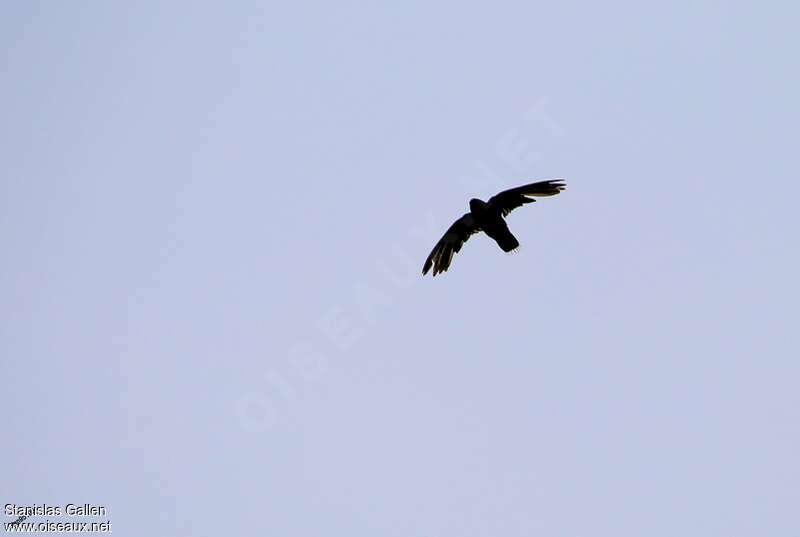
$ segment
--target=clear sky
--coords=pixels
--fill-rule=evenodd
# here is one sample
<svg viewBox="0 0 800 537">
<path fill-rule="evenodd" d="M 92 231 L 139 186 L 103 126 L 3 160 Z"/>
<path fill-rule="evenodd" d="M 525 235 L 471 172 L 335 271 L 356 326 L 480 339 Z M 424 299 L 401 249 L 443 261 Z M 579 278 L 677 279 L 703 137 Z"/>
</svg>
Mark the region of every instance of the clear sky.
<svg viewBox="0 0 800 537">
<path fill-rule="evenodd" d="M 791 2 L 320 2 L 5 2 L 0 11 L 0 247 L 0 364 L 2 419 L 0 503 L 105 505 L 116 536 L 191 536 L 494 537 L 788 536 L 800 533 L 800 371 L 798 341 L 798 117 L 798 8 Z M 514 212 L 508 222 L 523 246 L 516 256 L 505 255 L 485 236 L 474 236 L 440 278 L 420 277 L 423 260 L 449 224 L 468 209 L 466 202 L 521 183 L 564 176 L 568 191 Z"/>
</svg>

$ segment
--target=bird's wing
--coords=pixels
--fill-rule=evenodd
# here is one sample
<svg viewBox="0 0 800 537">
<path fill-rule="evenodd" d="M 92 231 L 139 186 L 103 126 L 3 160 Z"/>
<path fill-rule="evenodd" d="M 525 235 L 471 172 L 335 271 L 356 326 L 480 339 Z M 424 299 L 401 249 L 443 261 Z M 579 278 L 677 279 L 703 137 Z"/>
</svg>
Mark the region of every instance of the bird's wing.
<svg viewBox="0 0 800 537">
<path fill-rule="evenodd" d="M 531 196 L 553 196 L 565 189 L 565 185 L 564 181 L 560 179 L 537 182 L 511 189 L 501 192 L 489 199 L 488 204 L 489 210 L 505 216 L 514 209 L 535 201 Z"/>
<path fill-rule="evenodd" d="M 452 259 L 455 253 L 459 252 L 461 248 L 471 235 L 480 231 L 473 217 L 470 213 L 466 213 L 452 224 L 440 240 L 436 244 L 425 262 L 422 272 L 424 276 L 433 267 L 433 276 L 445 271 L 449 268 Z"/>
</svg>

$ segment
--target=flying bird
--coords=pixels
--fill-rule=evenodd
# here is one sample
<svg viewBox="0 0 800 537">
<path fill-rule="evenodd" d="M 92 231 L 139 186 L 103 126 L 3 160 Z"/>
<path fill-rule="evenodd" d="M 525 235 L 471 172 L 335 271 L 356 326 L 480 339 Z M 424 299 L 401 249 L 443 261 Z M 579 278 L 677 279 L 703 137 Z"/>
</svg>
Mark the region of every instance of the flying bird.
<svg viewBox="0 0 800 537">
<path fill-rule="evenodd" d="M 511 252 L 519 246 L 519 242 L 510 231 L 504 219 L 511 211 L 526 204 L 537 201 L 531 197 L 554 196 L 566 188 L 562 179 L 537 182 L 504 191 L 492 197 L 487 202 L 474 198 L 469 201 L 470 211 L 454 222 L 434 247 L 424 264 L 422 274 L 426 275 L 433 266 L 433 276 L 448 270 L 455 253 L 459 252 L 471 235 L 482 231 L 497 242 L 498 246 L 505 252 Z"/>
</svg>

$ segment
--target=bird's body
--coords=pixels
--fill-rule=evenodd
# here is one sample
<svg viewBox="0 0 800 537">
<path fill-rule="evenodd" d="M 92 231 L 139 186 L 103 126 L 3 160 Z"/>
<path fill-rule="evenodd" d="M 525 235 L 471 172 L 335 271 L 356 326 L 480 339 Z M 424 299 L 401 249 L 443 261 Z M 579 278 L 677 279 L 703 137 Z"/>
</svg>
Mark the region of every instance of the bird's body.
<svg viewBox="0 0 800 537">
<path fill-rule="evenodd" d="M 430 253 L 423 267 L 423 276 L 433 267 L 433 277 L 448 269 L 455 253 L 459 252 L 464 243 L 472 234 L 482 231 L 495 241 L 504 252 L 511 252 L 519 246 L 519 242 L 510 231 L 504 217 L 515 208 L 536 201 L 530 196 L 552 196 L 562 191 L 565 187 L 563 181 L 554 180 L 534 183 L 501 192 L 485 202 L 475 197 L 469 201 L 470 211 L 454 222 Z"/>
<path fill-rule="evenodd" d="M 505 220 L 498 211 L 492 209 L 489 204 L 479 199 L 472 199 L 470 202 L 470 212 L 476 223 L 476 227 L 486 233 L 490 238 L 494 239 L 505 252 L 510 252 L 519 246 L 519 242 L 510 231 Z"/>
</svg>

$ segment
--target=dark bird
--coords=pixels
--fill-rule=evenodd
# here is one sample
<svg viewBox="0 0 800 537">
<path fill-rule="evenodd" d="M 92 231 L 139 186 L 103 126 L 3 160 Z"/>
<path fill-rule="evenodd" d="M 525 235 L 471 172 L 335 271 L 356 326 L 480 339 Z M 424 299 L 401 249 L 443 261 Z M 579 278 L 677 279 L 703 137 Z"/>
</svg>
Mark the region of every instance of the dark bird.
<svg viewBox="0 0 800 537">
<path fill-rule="evenodd" d="M 519 246 L 519 242 L 510 231 L 504 219 L 513 209 L 537 201 L 531 196 L 553 196 L 565 189 L 564 181 L 559 179 L 533 183 L 501 192 L 491 198 L 486 202 L 474 198 L 469 201 L 470 211 L 454 222 L 435 246 L 426 260 L 422 272 L 424 276 L 433 266 L 433 276 L 448 270 L 455 253 L 459 252 L 465 242 L 475 233 L 482 231 L 495 241 L 504 252 L 511 252 Z"/>
</svg>

